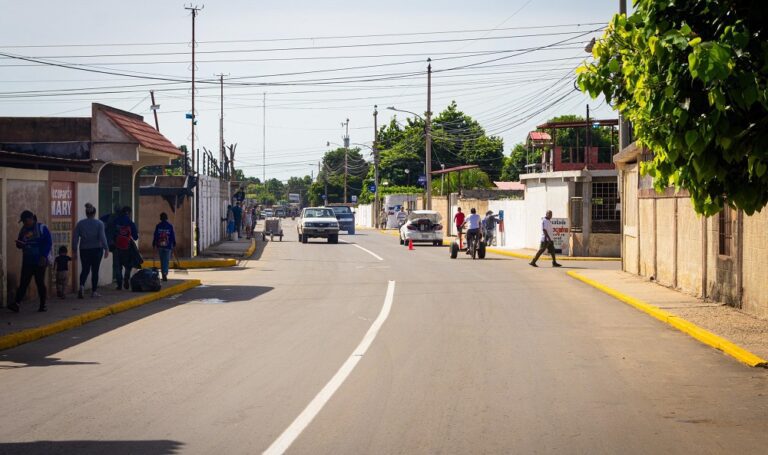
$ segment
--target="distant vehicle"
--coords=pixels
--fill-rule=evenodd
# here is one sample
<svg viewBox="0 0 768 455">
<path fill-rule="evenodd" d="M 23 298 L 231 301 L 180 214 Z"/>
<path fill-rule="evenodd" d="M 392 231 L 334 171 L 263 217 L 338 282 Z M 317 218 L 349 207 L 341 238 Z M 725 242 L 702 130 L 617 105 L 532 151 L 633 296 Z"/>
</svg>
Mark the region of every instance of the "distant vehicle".
<svg viewBox="0 0 768 455">
<path fill-rule="evenodd" d="M 271 209 L 266 209 L 261 213 L 263 213 L 263 217 L 266 218 L 274 217 L 274 211 Z"/>
<path fill-rule="evenodd" d="M 431 243 L 435 246 L 441 246 L 443 242 L 442 224 L 440 224 L 441 216 L 438 212 L 430 210 L 419 210 L 413 211 L 409 214 L 405 223 L 400 227 L 399 238 L 401 245 L 407 245 L 409 241 L 427 243 Z"/>
<path fill-rule="evenodd" d="M 329 206 L 333 211 L 340 225 L 340 230 L 345 231 L 351 235 L 355 235 L 355 214 L 349 206 L 341 205 L 333 205 Z"/>
<path fill-rule="evenodd" d="M 297 223 L 297 232 L 300 243 L 307 243 L 309 238 L 326 238 L 328 242 L 333 244 L 338 243 L 339 227 L 339 223 L 334 213 L 330 208 L 322 207 L 309 207 L 303 209 L 300 217 Z"/>
<path fill-rule="evenodd" d="M 285 216 L 285 209 L 281 208 L 277 208 L 274 212 L 276 214 L 274 215 L 275 217 L 284 218 Z"/>
</svg>

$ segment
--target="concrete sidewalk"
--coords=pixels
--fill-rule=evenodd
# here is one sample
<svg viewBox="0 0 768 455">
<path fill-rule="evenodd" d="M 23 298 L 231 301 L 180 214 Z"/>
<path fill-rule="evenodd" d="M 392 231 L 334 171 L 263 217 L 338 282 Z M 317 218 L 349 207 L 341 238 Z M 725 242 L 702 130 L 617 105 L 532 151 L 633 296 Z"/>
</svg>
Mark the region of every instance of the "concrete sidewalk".
<svg viewBox="0 0 768 455">
<path fill-rule="evenodd" d="M 613 270 L 586 269 L 567 273 L 572 277 L 578 279 L 631 305 L 711 346 L 724 352 L 751 366 L 768 366 L 765 359 L 768 359 L 768 320 L 759 319 L 724 304 L 707 302 L 643 279 L 637 276 L 621 271 Z"/>
<path fill-rule="evenodd" d="M 259 234 L 253 237 L 255 238 L 248 239 L 244 237 L 236 240 L 226 240 L 213 245 L 207 248 L 203 253 L 200 259 L 207 258 L 231 258 L 235 257 L 242 258 L 249 258 L 255 251 L 257 242 L 261 242 Z"/>
<path fill-rule="evenodd" d="M 22 303 L 20 313 L 14 313 L 6 308 L 0 309 L 0 350 L 6 349 L 29 342 L 82 325 L 88 322 L 114 314 L 179 293 L 199 285 L 199 280 L 180 279 L 176 278 L 162 283 L 162 289 L 157 292 L 133 292 L 129 290 L 117 291 L 113 285 L 107 286 L 97 289 L 101 297 L 91 298 L 88 290 L 84 299 L 78 299 L 76 294 L 69 294 L 63 300 L 54 296 L 47 301 L 48 312 L 37 313 L 38 303 L 36 299 Z M 50 287 L 47 292 L 52 293 Z"/>
</svg>

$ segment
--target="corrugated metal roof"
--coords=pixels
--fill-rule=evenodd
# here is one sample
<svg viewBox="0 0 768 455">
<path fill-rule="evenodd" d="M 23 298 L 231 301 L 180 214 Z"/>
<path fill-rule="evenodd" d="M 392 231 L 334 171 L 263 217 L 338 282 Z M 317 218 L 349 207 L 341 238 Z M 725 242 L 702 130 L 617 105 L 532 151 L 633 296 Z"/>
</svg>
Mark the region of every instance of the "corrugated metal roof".
<svg viewBox="0 0 768 455">
<path fill-rule="evenodd" d="M 545 132 L 533 131 L 529 133 L 529 138 L 530 140 L 539 141 L 550 141 L 551 139 L 551 135 Z"/>
<path fill-rule="evenodd" d="M 140 120 L 119 114 L 115 112 L 105 110 L 104 112 L 114 123 L 128 134 L 137 140 L 141 146 L 147 149 L 163 152 L 177 156 L 183 155 L 180 150 L 164 136 L 148 124 Z"/>
</svg>

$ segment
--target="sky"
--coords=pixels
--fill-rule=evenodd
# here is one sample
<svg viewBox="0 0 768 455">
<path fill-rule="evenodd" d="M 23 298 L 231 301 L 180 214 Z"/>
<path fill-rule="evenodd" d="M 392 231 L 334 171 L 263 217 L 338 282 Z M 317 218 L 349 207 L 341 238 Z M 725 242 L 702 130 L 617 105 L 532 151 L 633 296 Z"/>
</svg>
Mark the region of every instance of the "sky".
<svg viewBox="0 0 768 455">
<path fill-rule="evenodd" d="M 537 125 L 559 114 L 584 114 L 588 103 L 594 118 L 616 118 L 615 112 L 601 99 L 593 99 L 573 89 L 574 69 L 590 56 L 582 49 L 592 37 L 597 37 L 618 8 L 618 0 L 393 1 L 278 1 L 216 0 L 192 4 L 203 8 L 196 17 L 196 146 L 208 148 L 218 157 L 220 102 L 219 74 L 224 74 L 224 141 L 237 144 L 236 163 L 249 176 L 281 179 L 313 174 L 329 143 L 342 143 L 344 121 L 349 118 L 350 143 L 370 146 L 373 139 L 373 110 L 378 104 L 380 126 L 395 116 L 402 124 L 409 115 L 385 109 L 389 106 L 422 114 L 427 110 L 427 58 L 433 59 L 432 113 L 438 113 L 455 100 L 462 111 L 479 121 L 488 134 L 504 138 L 505 155 Z M 176 145 L 190 145 L 191 80 L 192 18 L 184 3 L 166 0 L 119 2 L 111 0 L 49 1 L 24 2 L 0 0 L 0 116 L 89 117 L 91 103 L 97 102 L 143 115 L 146 122 L 154 125 L 149 90 L 155 93 L 160 131 Z"/>
</svg>

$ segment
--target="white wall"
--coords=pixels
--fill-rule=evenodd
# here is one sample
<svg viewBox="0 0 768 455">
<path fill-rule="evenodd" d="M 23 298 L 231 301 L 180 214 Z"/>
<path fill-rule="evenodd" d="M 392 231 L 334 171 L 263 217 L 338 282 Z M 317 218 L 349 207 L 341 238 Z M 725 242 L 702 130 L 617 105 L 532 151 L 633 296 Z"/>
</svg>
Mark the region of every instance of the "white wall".
<svg viewBox="0 0 768 455">
<path fill-rule="evenodd" d="M 526 226 L 525 243 L 525 248 L 539 248 L 541 234 L 540 229 L 541 218 L 545 216 L 547 210 L 552 210 L 554 218 L 568 218 L 569 187 L 567 181 L 551 179 L 547 181 L 537 182 L 533 180 L 526 181 L 525 205 L 525 222 Z"/>
<path fill-rule="evenodd" d="M 497 245 L 502 247 L 519 249 L 526 247 L 526 234 L 529 228 L 526 222 L 526 200 L 490 200 L 488 209 L 497 214 L 502 210 L 504 211 L 504 233 L 497 232 Z"/>
<path fill-rule="evenodd" d="M 199 239 L 201 251 L 223 239 L 222 225 L 221 218 L 226 216 L 227 197 L 222 198 L 220 180 L 217 178 L 201 175 L 198 182 L 198 197 L 200 198 L 199 219 Z"/>
<path fill-rule="evenodd" d="M 370 228 L 374 227 L 373 222 L 373 204 L 366 204 L 364 205 L 358 205 L 355 209 L 355 222 L 356 226 L 358 226 Z"/>
</svg>

